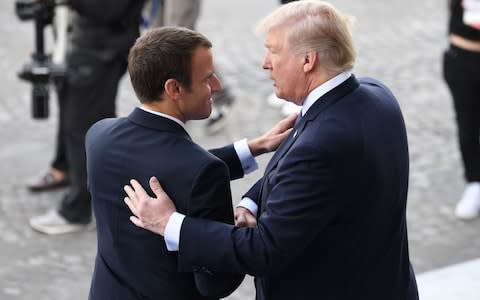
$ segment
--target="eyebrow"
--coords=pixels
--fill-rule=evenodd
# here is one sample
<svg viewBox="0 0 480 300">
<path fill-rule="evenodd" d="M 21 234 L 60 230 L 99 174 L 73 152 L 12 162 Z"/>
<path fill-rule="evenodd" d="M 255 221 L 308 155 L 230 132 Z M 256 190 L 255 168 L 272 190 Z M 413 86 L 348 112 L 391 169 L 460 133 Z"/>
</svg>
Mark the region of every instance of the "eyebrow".
<svg viewBox="0 0 480 300">
<path fill-rule="evenodd" d="M 208 72 L 204 78 L 205 79 L 207 79 L 213 76 L 214 73 L 215 75 L 215 72 L 213 71 L 209 71 L 211 72 Z"/>
</svg>

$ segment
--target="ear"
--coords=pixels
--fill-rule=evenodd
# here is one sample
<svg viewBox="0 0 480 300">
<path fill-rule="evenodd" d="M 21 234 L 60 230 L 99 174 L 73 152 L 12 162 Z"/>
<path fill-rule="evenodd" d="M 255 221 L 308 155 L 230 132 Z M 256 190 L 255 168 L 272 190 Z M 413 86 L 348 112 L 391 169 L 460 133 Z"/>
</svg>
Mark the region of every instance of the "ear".
<svg viewBox="0 0 480 300">
<path fill-rule="evenodd" d="M 165 83 L 164 87 L 165 93 L 169 98 L 174 99 L 178 99 L 180 96 L 182 92 L 182 88 L 180 84 L 177 80 L 173 79 L 168 79 Z"/>
<path fill-rule="evenodd" d="M 315 51 L 308 51 L 310 52 L 306 52 L 303 59 L 303 71 L 306 73 L 311 71 L 315 69 L 316 63 L 317 65 L 318 53 Z"/>
</svg>

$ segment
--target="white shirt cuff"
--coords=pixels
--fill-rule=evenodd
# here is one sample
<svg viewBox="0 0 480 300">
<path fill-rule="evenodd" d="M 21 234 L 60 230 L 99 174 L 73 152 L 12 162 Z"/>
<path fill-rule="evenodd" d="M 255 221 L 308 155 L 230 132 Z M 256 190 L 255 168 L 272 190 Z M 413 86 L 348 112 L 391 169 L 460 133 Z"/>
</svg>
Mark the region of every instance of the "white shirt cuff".
<svg viewBox="0 0 480 300">
<path fill-rule="evenodd" d="M 240 161 L 245 175 L 250 173 L 258 169 L 258 164 L 255 158 L 252 154 L 248 146 L 247 139 L 243 139 L 234 143 L 234 147 Z"/>
<path fill-rule="evenodd" d="M 165 235 L 164 237 L 167 249 L 170 251 L 178 251 L 179 249 L 179 243 L 181 226 L 182 226 L 185 215 L 175 212 L 174 212 L 169 219 L 165 228 Z"/>
<path fill-rule="evenodd" d="M 257 215 L 258 207 L 256 203 L 251 199 L 247 197 L 244 197 L 237 205 L 237 207 L 241 206 L 247 209 L 255 216 Z"/>
</svg>

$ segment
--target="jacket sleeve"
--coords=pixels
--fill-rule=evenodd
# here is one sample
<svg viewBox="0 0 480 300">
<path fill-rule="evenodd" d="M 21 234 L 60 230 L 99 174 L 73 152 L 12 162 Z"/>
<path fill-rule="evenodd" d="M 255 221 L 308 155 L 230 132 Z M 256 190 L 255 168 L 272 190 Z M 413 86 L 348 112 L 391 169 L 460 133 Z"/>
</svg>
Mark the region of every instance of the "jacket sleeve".
<svg viewBox="0 0 480 300">
<path fill-rule="evenodd" d="M 244 176 L 244 172 L 239 158 L 234 148 L 233 143 L 224 147 L 212 149 L 209 150 L 209 152 L 216 156 L 226 163 L 228 167 L 230 175 L 231 180 L 242 178 Z"/>
<path fill-rule="evenodd" d="M 261 194 L 261 189 L 263 182 L 263 177 L 262 177 L 241 197 L 243 198 L 247 197 L 249 198 L 255 202 L 257 205 L 259 209 L 260 207 L 260 201 L 261 197 L 260 192 Z"/>
<path fill-rule="evenodd" d="M 221 223 L 187 217 L 184 221 L 181 229 L 179 249 L 179 267 L 181 271 L 191 265 L 204 266 L 211 270 L 220 272 L 228 270 L 245 273 L 257 276 L 263 276 L 277 272 L 303 251 L 316 236 L 321 233 L 339 209 L 331 181 L 333 174 L 328 158 L 318 154 L 319 150 L 308 147 L 301 149 L 296 149 L 302 153 L 291 153 L 292 159 L 277 173 L 275 186 L 269 192 L 266 209 L 258 220 L 257 226 L 253 228 L 241 228 Z M 200 242 L 203 246 L 198 249 L 194 249 Z"/>
<path fill-rule="evenodd" d="M 201 170 L 193 187 L 188 212 L 190 216 L 219 221 L 224 223 L 233 224 L 233 211 L 229 177 L 227 168 L 223 162 L 218 160 L 209 163 Z M 222 298 L 226 297 L 230 294 L 240 285 L 244 278 L 244 274 L 225 272 L 211 272 L 207 268 L 192 266 L 192 270 L 194 273 L 195 283 L 198 291 L 204 296 L 215 298 Z"/>
</svg>

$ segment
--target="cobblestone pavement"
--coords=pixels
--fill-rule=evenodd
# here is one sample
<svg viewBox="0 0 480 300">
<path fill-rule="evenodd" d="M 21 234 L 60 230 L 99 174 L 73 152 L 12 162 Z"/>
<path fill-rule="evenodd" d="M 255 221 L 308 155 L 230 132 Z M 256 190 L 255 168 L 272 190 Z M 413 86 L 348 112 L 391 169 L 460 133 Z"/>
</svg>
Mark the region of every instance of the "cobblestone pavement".
<svg viewBox="0 0 480 300">
<path fill-rule="evenodd" d="M 480 257 L 480 220 L 465 222 L 456 220 L 451 212 L 463 189 L 462 173 L 456 141 L 456 132 L 450 98 L 441 74 L 441 56 L 446 44 L 446 1 L 432 0 L 415 1 L 411 0 L 365 1 L 331 0 L 336 5 L 356 18 L 354 30 L 358 53 L 358 60 L 354 73 L 358 76 L 369 76 L 377 78 L 386 83 L 398 98 L 404 113 L 410 142 L 411 169 L 408 211 L 408 220 L 411 258 L 417 273 Z M 33 232 L 28 225 L 28 218 L 42 212 L 58 203 L 65 190 L 49 193 L 31 194 L 25 190 L 25 182 L 48 166 L 53 153 L 57 107 L 53 96 L 51 100 L 51 117 L 44 121 L 32 120 L 30 116 L 30 86 L 16 78 L 16 72 L 27 59 L 33 44 L 33 23 L 17 21 L 13 9 L 13 1 L 0 1 L 1 28 L 0 65 L 3 77 L 0 87 L 0 156 L 2 168 L 0 174 L 0 299 L 78 300 L 87 298 L 89 285 L 96 248 L 95 231 L 71 235 L 50 237 Z M 231 87 L 237 98 L 224 130 L 216 134 L 205 133 L 203 121 L 191 122 L 188 126 L 195 140 L 206 147 L 222 145 L 243 137 L 253 137 L 261 133 L 281 118 L 280 111 L 268 106 L 265 99 L 273 90 L 267 75 L 260 67 L 263 53 L 262 41 L 254 36 L 253 29 L 260 18 L 279 4 L 275 0 L 245 1 L 204 0 L 203 12 L 198 28 L 209 36 L 214 43 L 215 59 L 225 83 Z M 119 115 L 126 115 L 137 103 L 128 82 L 125 78 L 121 86 L 118 102 Z M 232 189 L 236 200 L 262 173 L 257 172 L 244 179 L 233 183 Z M 251 278 L 247 278 L 240 288 L 227 299 L 253 299 L 254 292 Z M 260 164 L 263 169 L 269 156 L 260 157 Z"/>
</svg>

